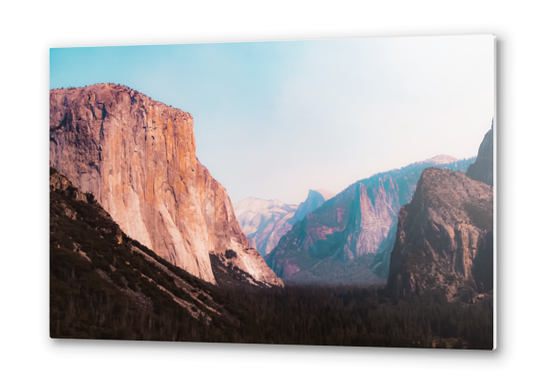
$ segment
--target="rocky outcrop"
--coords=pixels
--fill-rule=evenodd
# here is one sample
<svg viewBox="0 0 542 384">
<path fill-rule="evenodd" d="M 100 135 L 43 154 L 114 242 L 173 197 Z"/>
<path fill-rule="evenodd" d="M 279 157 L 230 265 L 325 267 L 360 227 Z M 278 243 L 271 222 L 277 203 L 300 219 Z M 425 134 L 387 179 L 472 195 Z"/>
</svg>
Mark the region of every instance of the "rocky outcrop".
<svg viewBox="0 0 542 384">
<path fill-rule="evenodd" d="M 334 193 L 324 190 L 309 190 L 307 199 L 298 206 L 283 203 L 279 200 L 267 200 L 250 197 L 242 200 L 234 204 L 234 209 L 237 218 L 244 232 L 247 236 L 251 245 L 259 251 L 265 258 L 276 246 L 281 238 L 290 230 L 295 223 L 301 220 L 309 213 L 320 207 L 323 203 L 334 196 Z"/>
<path fill-rule="evenodd" d="M 493 155 L 494 157 L 493 148 L 493 122 L 492 127 L 485 135 L 479 149 L 477 158 L 475 163 L 470 166 L 467 171 L 467 176 L 473 179 L 489 185 L 493 185 Z"/>
<path fill-rule="evenodd" d="M 325 283 L 330 282 L 367 283 L 384 282 L 389 268 L 389 256 L 391 252 L 399 210 L 401 206 L 410 202 L 418 180 L 423 170 L 432 165 L 453 169 L 465 170 L 474 159 L 469 159 L 445 164 L 434 164 L 428 161 L 412 164 L 403 168 L 377 174 L 354 184 L 326 202 L 319 208 L 308 214 L 285 235 L 281 239 L 277 246 L 266 259 L 269 266 L 282 278 L 294 281 L 299 278 L 305 282 L 309 281 Z M 324 265 L 333 265 L 333 276 L 329 275 Z M 342 263 L 344 274 L 340 273 L 341 268 L 335 261 Z M 352 276 L 357 276 L 362 280 L 354 281 Z"/>
<path fill-rule="evenodd" d="M 434 168 L 428 168 L 421 175 L 412 202 L 402 207 L 399 216 L 395 245 L 391 254 L 390 270 L 386 288 L 389 294 L 396 298 L 421 294 L 430 289 L 441 289 L 449 300 L 473 301 L 479 296 L 493 289 L 493 187 L 471 179 L 461 172 L 455 172 Z"/>
<path fill-rule="evenodd" d="M 52 166 L 65 175 L 83 192 L 90 192 L 121 227 L 123 231 L 172 263 L 209 282 L 215 283 L 209 254 L 223 255 L 228 250 L 233 250 L 237 256 L 232 262 L 238 268 L 250 274 L 254 279 L 269 285 L 283 284 L 267 266 L 259 254 L 250 250 L 248 241 L 236 220 L 232 205 L 226 191 L 197 159 L 192 115 L 155 101 L 140 93 L 123 86 L 111 84 L 98 84 L 84 88 L 60 89 L 50 91 L 50 161 Z"/>
</svg>

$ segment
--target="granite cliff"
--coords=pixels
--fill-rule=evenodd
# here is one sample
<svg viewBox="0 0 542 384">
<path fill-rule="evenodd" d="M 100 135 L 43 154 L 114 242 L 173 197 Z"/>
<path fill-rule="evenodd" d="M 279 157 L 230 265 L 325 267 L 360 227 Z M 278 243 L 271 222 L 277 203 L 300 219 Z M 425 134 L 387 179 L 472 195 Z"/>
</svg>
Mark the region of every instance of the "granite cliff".
<svg viewBox="0 0 542 384">
<path fill-rule="evenodd" d="M 493 286 L 493 187 L 471 179 L 461 172 L 456 172 L 434 168 L 427 168 L 421 175 L 412 201 L 400 209 L 395 245 L 391 254 L 390 270 L 386 288 L 389 294 L 396 298 L 421 294 L 430 289 L 441 289 L 450 301 L 472 302 L 492 290 Z"/>
<path fill-rule="evenodd" d="M 98 84 L 83 88 L 59 89 L 50 91 L 50 164 L 70 180 L 82 191 L 92 193 L 100 204 L 112 217 L 127 235 L 137 240 L 173 264 L 206 281 L 216 283 L 209 254 L 215 254 L 224 264 L 244 271 L 254 280 L 267 286 L 284 284 L 267 266 L 258 252 L 251 248 L 235 217 L 232 205 L 226 191 L 211 175 L 196 157 L 196 143 L 193 127 L 193 118 L 190 114 L 153 100 L 137 91 L 116 84 Z M 234 251 L 236 257 L 227 259 L 225 255 L 228 250 Z"/>
</svg>

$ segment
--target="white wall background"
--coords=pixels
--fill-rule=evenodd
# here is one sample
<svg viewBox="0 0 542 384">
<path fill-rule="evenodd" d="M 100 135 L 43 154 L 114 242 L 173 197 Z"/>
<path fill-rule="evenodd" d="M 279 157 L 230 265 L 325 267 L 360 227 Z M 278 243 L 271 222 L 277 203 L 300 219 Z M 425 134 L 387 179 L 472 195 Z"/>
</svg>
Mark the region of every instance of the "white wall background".
<svg viewBox="0 0 542 384">
<path fill-rule="evenodd" d="M 542 26 L 536 2 L 522 1 L 340 1 L 190 1 L 96 1 L 90 2 L 63 1 L 6 3 L 2 6 L 0 71 L 2 79 L 0 93 L 2 117 L 0 121 L 1 207 L 0 234 L 2 273 L 0 280 L 2 352 L 0 375 L 2 382 L 208 382 L 379 382 L 512 382 L 535 381 L 539 378 L 540 308 L 539 304 L 541 257 L 539 245 L 541 213 L 540 149 L 541 141 L 539 116 L 542 60 L 540 41 Z M 366 348 L 335 348 L 86 341 L 55 341 L 48 336 L 48 48 L 62 46 L 111 45 L 354 37 L 492 33 L 498 35 L 499 204 L 499 344 L 496 352 L 391 350 Z"/>
</svg>

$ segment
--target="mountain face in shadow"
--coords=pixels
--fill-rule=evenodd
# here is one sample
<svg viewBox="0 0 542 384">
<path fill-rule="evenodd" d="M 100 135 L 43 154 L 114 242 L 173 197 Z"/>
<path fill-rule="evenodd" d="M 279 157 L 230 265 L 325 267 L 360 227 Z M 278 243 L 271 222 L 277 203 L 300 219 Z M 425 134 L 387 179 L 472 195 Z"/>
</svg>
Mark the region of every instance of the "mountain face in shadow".
<svg viewBox="0 0 542 384">
<path fill-rule="evenodd" d="M 451 158 L 442 155 L 437 157 L 435 163 L 430 160 L 415 163 L 400 169 L 380 173 L 355 183 L 307 215 L 282 237 L 278 245 L 265 260 L 279 277 L 292 282 L 347 283 L 367 284 L 374 283 L 384 283 L 389 269 L 389 256 L 393 247 L 398 212 L 401 206 L 410 202 L 420 175 L 425 168 L 432 166 L 465 171 L 474 159 L 456 160 L 448 164 L 442 164 L 444 158 Z"/>
<path fill-rule="evenodd" d="M 493 124 L 480 145 L 476 161 L 468 167 L 466 174 L 430 168 L 423 172 L 411 203 L 402 207 L 399 216 L 396 238 L 391 256 L 390 271 L 386 288 L 388 294 L 396 298 L 423 294 L 429 290 L 438 290 L 444 293 L 449 301 L 474 302 L 490 293 L 493 287 Z"/>
<path fill-rule="evenodd" d="M 295 213 L 292 221 L 292 225 L 301 220 L 308 214 L 312 212 L 324 204 L 324 202 L 332 198 L 336 194 L 326 190 L 321 189 L 317 190 L 310 190 L 307 197 L 305 201 L 300 204 Z"/>
<path fill-rule="evenodd" d="M 443 291 L 449 301 L 473 302 L 493 289 L 493 188 L 484 183 L 471 179 L 461 172 L 455 172 L 434 168 L 427 168 L 421 175 L 412 201 L 400 209 L 395 245 L 391 254 L 390 270 L 386 288 L 388 293 L 396 299 L 411 295 L 420 295 L 430 290 L 437 289 Z"/>
<path fill-rule="evenodd" d="M 485 135 L 479 149 L 475 163 L 469 166 L 467 173 L 467 176 L 474 180 L 480 181 L 486 184 L 493 186 L 493 140 L 494 142 L 493 133 L 493 122 L 492 127 Z"/>
<path fill-rule="evenodd" d="M 282 281 L 268 268 L 260 254 L 250 248 L 248 241 L 236 220 L 232 205 L 226 191 L 197 159 L 193 120 L 190 114 L 163 104 L 127 87 L 111 84 L 98 84 L 83 88 L 59 89 L 50 91 L 50 164 L 68 178 L 80 191 L 92 193 L 101 206 L 108 212 L 126 234 L 165 258 L 169 262 L 208 282 L 216 283 L 209 254 L 214 254 L 227 264 L 238 268 L 265 285 L 283 285 Z M 224 257 L 229 249 L 237 256 L 231 260 Z"/>
</svg>

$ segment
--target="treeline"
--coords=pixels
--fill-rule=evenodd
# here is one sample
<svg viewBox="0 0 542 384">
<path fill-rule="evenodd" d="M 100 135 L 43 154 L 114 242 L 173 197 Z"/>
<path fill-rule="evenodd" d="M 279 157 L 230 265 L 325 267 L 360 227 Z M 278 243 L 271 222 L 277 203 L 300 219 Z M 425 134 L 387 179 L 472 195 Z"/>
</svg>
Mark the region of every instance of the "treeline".
<svg viewBox="0 0 542 384">
<path fill-rule="evenodd" d="M 304 286 L 291 286 L 269 289 L 231 289 L 219 293 L 211 286 L 213 297 L 238 321 L 232 321 L 216 315 L 209 324 L 194 318 L 168 296 L 149 284 L 143 288 L 153 301 L 153 307 L 144 309 L 134 303 L 132 299 L 107 282 L 80 255 L 52 248 L 51 253 L 51 337 L 149 340 L 324 345 L 491 349 L 493 344 L 493 314 L 491 298 L 475 304 L 449 303 L 440 292 L 432 292 L 424 296 L 394 303 L 385 297 L 382 289 L 371 289 L 360 287 Z"/>
<path fill-rule="evenodd" d="M 107 282 L 80 255 L 51 248 L 51 337 L 219 342 L 324 345 L 491 349 L 493 342 L 493 315 L 491 298 L 475 304 L 449 303 L 440 292 L 432 292 L 420 297 L 393 303 L 384 294 L 382 289 L 347 286 L 291 286 L 269 289 L 229 289 L 220 293 L 217 288 L 209 286 L 213 299 L 219 302 L 235 320 L 214 316 L 209 324 L 194 318 L 168 296 L 149 283 L 140 288 L 154 300 L 152 307 L 144 309 L 134 303 L 132 299 Z"/>
<path fill-rule="evenodd" d="M 51 191 L 50 212 L 50 336 L 57 338 L 84 338 L 138 340 L 193 341 L 288 344 L 366 346 L 463 348 L 492 349 L 493 317 L 492 297 L 474 304 L 448 303 L 440 292 L 429 292 L 425 296 L 394 302 L 386 297 L 382 288 L 351 286 L 290 286 L 268 289 L 212 286 L 163 260 L 151 251 L 121 233 L 116 223 L 90 198 L 90 203 L 74 199 L 72 190 L 68 187 L 65 192 Z M 160 266 L 134 251 L 134 245 L 155 260 L 160 259 Z M 191 287 L 188 291 L 177 285 L 177 277 Z M 180 305 L 171 294 L 189 304 L 188 309 Z M 66 211 L 76 212 L 75 217 Z"/>
<path fill-rule="evenodd" d="M 493 344 L 493 320 L 492 299 L 490 298 L 475 304 L 449 303 L 441 292 L 437 291 L 430 292 L 423 296 L 401 301 L 394 303 L 386 297 L 382 288 L 368 288 L 356 286 L 316 286 L 291 286 L 281 289 L 228 291 L 227 297 L 232 303 L 243 303 L 243 307 L 238 310 L 248 315 L 234 341 L 258 343 L 327 345 L 441 348 L 458 348 L 491 349 Z"/>
</svg>

